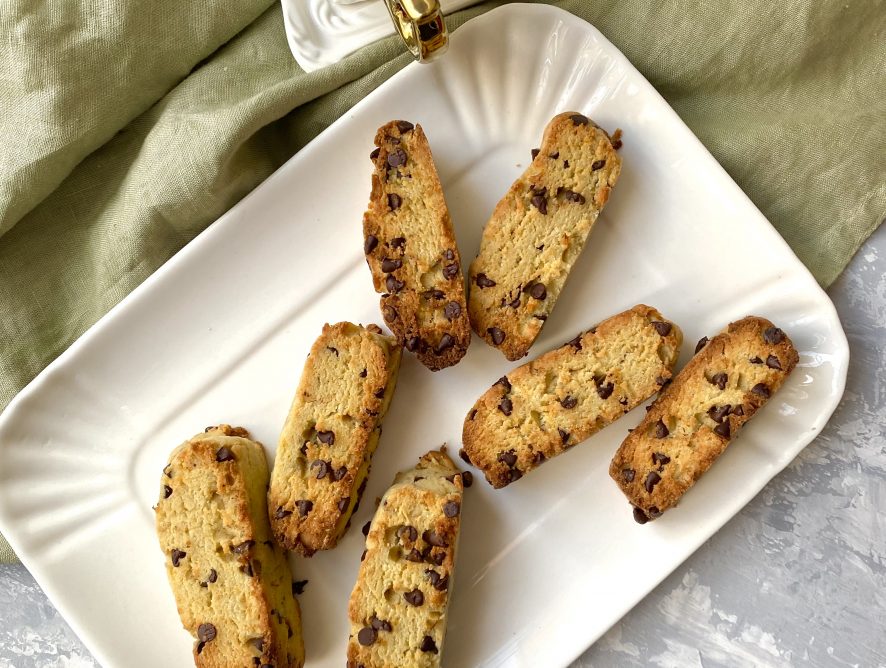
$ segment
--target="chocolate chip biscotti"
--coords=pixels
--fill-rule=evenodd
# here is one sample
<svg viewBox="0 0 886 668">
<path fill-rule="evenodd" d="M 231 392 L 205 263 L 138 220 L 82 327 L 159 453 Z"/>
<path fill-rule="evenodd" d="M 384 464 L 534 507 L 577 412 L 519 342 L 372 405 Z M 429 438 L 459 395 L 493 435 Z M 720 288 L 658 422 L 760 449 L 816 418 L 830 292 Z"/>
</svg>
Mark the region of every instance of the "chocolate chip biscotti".
<svg viewBox="0 0 886 668">
<path fill-rule="evenodd" d="M 400 120 L 391 122 L 379 128 L 375 138 L 376 149 L 372 153 L 374 168 L 369 206 L 364 216 L 364 248 L 376 291 L 382 294 L 380 305 L 386 323 L 409 352 L 415 353 L 422 364 L 434 371 L 454 365 L 464 356 L 471 338 L 460 258 L 448 210 L 428 143 L 421 126 Z"/>
<path fill-rule="evenodd" d="M 264 450 L 260 444 L 250 439 L 247 430 L 222 425 L 208 428 L 174 450 L 162 474 L 159 501 L 156 508 L 156 529 L 166 561 L 167 572 L 183 625 L 196 638 L 193 651 L 195 665 L 206 668 L 228 668 L 232 666 L 273 666 L 277 668 L 295 668 L 304 665 L 304 654 L 299 606 L 293 595 L 291 574 L 285 554 L 271 539 L 265 499 L 269 475 Z"/>
<path fill-rule="evenodd" d="M 347 668 L 432 668 L 440 665 L 446 627 L 449 596 L 452 586 L 462 504 L 463 478 L 449 458 L 441 451 L 432 451 L 421 457 L 416 468 L 397 474 L 393 484 L 384 495 L 368 529 L 365 551 L 348 609 L 351 629 L 347 652 Z"/>
<path fill-rule="evenodd" d="M 643 420 L 623 442 L 611 462 L 609 473 L 622 490 L 634 508 L 634 518 L 641 524 L 656 518 L 679 501 L 682 496 L 714 462 L 726 448 L 738 431 L 777 391 L 797 364 L 798 354 L 787 335 L 764 318 L 750 316 L 729 325 L 727 329 L 709 341 L 705 338 L 699 342 L 694 357 L 653 404 Z"/>
<path fill-rule="evenodd" d="M 567 112 L 553 117 L 545 130 L 541 147 L 526 171 L 517 179 L 496 207 L 484 230 L 478 255 L 470 266 L 469 312 L 474 331 L 491 345 L 497 347 L 511 361 L 526 355 L 552 310 L 597 218 L 620 174 L 621 161 L 608 134 L 580 113 Z"/>
<path fill-rule="evenodd" d="M 462 457 L 483 471 L 488 481 L 496 488 L 504 487 L 553 457 L 576 445 L 646 400 L 670 380 L 682 340 L 680 328 L 649 306 L 639 305 L 608 319 L 564 345 L 512 371 L 494 384 L 474 405 L 464 421 Z"/>
<path fill-rule="evenodd" d="M 309 557 L 317 550 L 332 549 L 344 532 L 365 488 L 371 460 L 381 433 L 381 423 L 391 401 L 399 369 L 401 349 L 394 338 L 382 335 L 379 327 L 372 325 L 366 328 L 346 322 L 325 327 L 311 350 L 280 438 L 268 494 L 268 507 L 274 536 L 281 545 Z"/>
</svg>

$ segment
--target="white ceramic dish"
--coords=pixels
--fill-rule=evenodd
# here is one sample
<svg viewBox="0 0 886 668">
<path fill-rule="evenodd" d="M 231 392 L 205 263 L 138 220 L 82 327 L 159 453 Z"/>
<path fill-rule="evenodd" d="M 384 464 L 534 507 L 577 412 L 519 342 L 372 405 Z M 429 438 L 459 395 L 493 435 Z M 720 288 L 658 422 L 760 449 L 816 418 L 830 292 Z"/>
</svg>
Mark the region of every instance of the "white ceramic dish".
<svg viewBox="0 0 886 668">
<path fill-rule="evenodd" d="M 646 527 L 633 523 L 629 506 L 607 475 L 608 460 L 642 408 L 506 489 L 494 492 L 479 476 L 464 502 L 463 535 L 446 654 L 446 666 L 563 666 L 580 653 L 740 509 L 820 431 L 842 395 L 848 360 L 847 343 L 832 304 L 775 231 L 643 77 L 590 25 L 560 10 L 540 5 L 508 5 L 474 20 L 455 33 L 449 54 L 435 65 L 411 65 L 367 97 L 124 300 L 22 392 L 0 419 L 0 528 L 54 603 L 105 667 L 190 666 L 190 639 L 180 626 L 154 534 L 152 510 L 160 473 L 170 448 L 207 425 L 223 421 L 245 426 L 272 452 L 310 344 L 326 321 L 381 322 L 362 252 L 361 217 L 369 190 L 371 140 L 377 127 L 394 117 L 422 123 L 431 141 L 465 262 L 476 253 L 481 230 L 497 199 L 525 166 L 548 118 L 563 110 L 582 110 L 607 129 L 624 129 L 623 175 L 532 355 L 536 356 L 607 316 L 641 301 L 654 305 L 685 330 L 684 364 L 697 339 L 748 313 L 768 316 L 790 334 L 801 353 L 800 365 L 771 403 L 744 429 L 723 457 L 673 511 Z M 446 441 L 457 451 L 463 417 L 477 396 L 514 365 L 476 338 L 464 361 L 433 375 L 407 354 L 363 506 L 337 550 L 292 562 L 297 578 L 310 581 L 302 598 L 309 666 L 342 666 L 347 635 L 346 605 L 362 549 L 361 526 L 397 470 L 413 464 L 419 454 Z"/>
<path fill-rule="evenodd" d="M 394 33 L 394 27 L 383 0 L 281 0 L 287 41 L 295 59 L 305 72 L 310 72 L 335 63 L 364 46 Z M 453 12 L 480 1 L 476 0 L 440 0 L 444 15 Z"/>
</svg>

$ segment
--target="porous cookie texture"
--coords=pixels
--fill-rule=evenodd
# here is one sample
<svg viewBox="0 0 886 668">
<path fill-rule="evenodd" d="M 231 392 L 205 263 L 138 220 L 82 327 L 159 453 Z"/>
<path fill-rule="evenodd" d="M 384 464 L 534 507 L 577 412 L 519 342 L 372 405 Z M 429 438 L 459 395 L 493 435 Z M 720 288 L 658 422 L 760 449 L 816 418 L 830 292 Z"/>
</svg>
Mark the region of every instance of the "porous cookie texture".
<svg viewBox="0 0 886 668">
<path fill-rule="evenodd" d="M 382 420 L 389 406 L 395 387 L 401 356 L 401 348 L 393 337 L 383 335 L 377 326 L 362 327 L 348 322 L 326 325 L 311 349 L 279 441 L 268 496 L 268 508 L 274 537 L 286 548 L 310 557 L 315 551 L 333 548 L 347 528 L 365 487 L 372 457 L 380 437 Z"/>
<path fill-rule="evenodd" d="M 486 342 L 500 350 L 511 361 L 526 355 L 552 310 L 597 218 L 620 174 L 621 161 L 607 133 L 582 114 L 567 112 L 555 116 L 546 127 L 541 145 L 532 162 L 497 205 L 484 230 L 478 255 L 470 266 L 469 312 L 473 328 Z"/>
<path fill-rule="evenodd" d="M 726 330 L 708 341 L 706 337 L 699 341 L 695 355 L 653 404 L 642 421 L 623 442 L 611 462 L 609 473 L 634 507 L 634 518 L 641 524 L 656 518 L 674 505 L 723 452 L 740 429 L 777 391 L 798 362 L 798 353 L 785 333 L 763 317 L 748 316 L 729 325 Z"/>
<path fill-rule="evenodd" d="M 249 438 L 247 430 L 222 424 L 197 435 L 174 450 L 162 474 L 156 514 L 156 527 L 182 624 L 195 638 L 193 653 L 195 665 L 205 668 L 228 668 L 232 666 L 273 666 L 277 668 L 297 668 L 305 662 L 299 606 L 293 595 L 293 583 L 285 552 L 273 542 L 267 517 L 266 496 L 269 474 L 263 446 Z"/>
<path fill-rule="evenodd" d="M 449 214 L 429 145 L 421 126 L 400 120 L 390 122 L 379 129 L 375 138 L 376 147 L 371 156 L 374 163 L 370 201 L 364 217 L 364 248 L 376 291 L 382 294 L 380 306 L 385 321 L 402 345 L 430 369 L 435 371 L 455 364 L 464 356 L 471 339 L 461 262 Z"/>
<path fill-rule="evenodd" d="M 356 584 L 351 595 L 348 611 L 351 628 L 347 652 L 347 668 L 430 668 L 440 666 L 447 621 L 447 609 L 452 586 L 462 506 L 463 476 L 443 451 L 432 451 L 421 457 L 416 468 L 399 473 L 383 497 L 372 521 L 363 531 L 367 533 L 366 546 Z"/>
<path fill-rule="evenodd" d="M 497 488 L 504 487 L 545 462 L 579 443 L 637 406 L 670 381 L 682 341 L 680 328 L 651 307 L 640 305 L 612 317 L 560 347 L 519 367 L 500 379 L 474 404 L 464 421 L 462 457 L 483 471 L 488 482 Z"/>
</svg>

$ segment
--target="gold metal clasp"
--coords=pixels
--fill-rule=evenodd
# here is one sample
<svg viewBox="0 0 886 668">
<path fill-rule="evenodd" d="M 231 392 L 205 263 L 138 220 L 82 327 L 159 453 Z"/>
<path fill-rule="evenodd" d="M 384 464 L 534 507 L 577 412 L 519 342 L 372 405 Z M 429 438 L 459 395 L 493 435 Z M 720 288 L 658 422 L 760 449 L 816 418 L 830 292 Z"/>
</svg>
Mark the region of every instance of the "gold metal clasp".
<svg viewBox="0 0 886 668">
<path fill-rule="evenodd" d="M 384 0 L 398 33 L 416 60 L 423 63 L 430 62 L 442 55 L 448 48 L 448 34 L 443 15 L 438 0 Z"/>
</svg>

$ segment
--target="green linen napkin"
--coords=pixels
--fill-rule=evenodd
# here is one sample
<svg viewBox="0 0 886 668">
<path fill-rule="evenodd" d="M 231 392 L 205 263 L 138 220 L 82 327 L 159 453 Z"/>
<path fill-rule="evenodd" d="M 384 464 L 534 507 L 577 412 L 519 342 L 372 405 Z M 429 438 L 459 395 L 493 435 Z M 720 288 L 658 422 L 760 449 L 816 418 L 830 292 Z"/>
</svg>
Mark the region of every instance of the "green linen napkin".
<svg viewBox="0 0 886 668">
<path fill-rule="evenodd" d="M 296 65 L 286 45 L 280 7 L 272 0 L 255 0 L 223 5 L 212 0 L 92 3 L 81 0 L 43 4 L 19 0 L 6 4 L 0 18 L 0 310 L 0 407 L 85 330 L 185 244 L 350 107 L 410 61 L 396 37 L 386 38 L 323 70 L 306 74 Z M 552 3 L 588 20 L 613 42 L 658 89 L 775 226 L 824 287 L 830 284 L 886 214 L 886 48 L 883 1 L 845 3 L 799 0 L 786 6 L 763 1 L 691 0 L 684 2 L 560 0 Z M 448 17 L 450 29 L 502 2 L 487 2 Z M 0 538 L 0 562 L 15 558 Z"/>
</svg>

